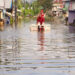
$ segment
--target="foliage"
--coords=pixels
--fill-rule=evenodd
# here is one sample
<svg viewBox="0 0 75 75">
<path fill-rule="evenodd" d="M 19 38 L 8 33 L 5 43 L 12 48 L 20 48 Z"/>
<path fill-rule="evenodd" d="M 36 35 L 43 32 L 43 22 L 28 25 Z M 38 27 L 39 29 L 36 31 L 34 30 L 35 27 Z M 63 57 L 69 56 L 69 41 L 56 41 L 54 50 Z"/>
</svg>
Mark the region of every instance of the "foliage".
<svg viewBox="0 0 75 75">
<path fill-rule="evenodd" d="M 14 20 L 11 16 L 10 18 L 10 24 L 13 24 L 13 20 Z"/>
<path fill-rule="evenodd" d="M 32 2 L 32 4 L 30 4 L 27 2 L 25 3 L 25 7 L 24 7 L 24 3 L 23 5 L 24 9 L 23 7 L 22 10 L 23 14 L 26 16 L 29 16 L 27 15 L 32 16 L 33 16 L 39 13 L 40 9 L 38 5 L 37 1 L 33 1 L 35 2 Z"/>
<path fill-rule="evenodd" d="M 34 14 L 33 9 L 32 11 L 32 6 L 30 4 L 26 3 L 25 5 L 26 6 L 22 8 L 22 11 L 23 15 L 28 16 L 29 15 L 33 16 Z"/>
<path fill-rule="evenodd" d="M 54 0 L 38 0 L 38 4 L 44 8 L 46 10 L 48 10 L 52 8 L 52 1 Z"/>
<path fill-rule="evenodd" d="M 26 2 L 23 0 L 17 0 L 17 8 L 21 10 L 22 11 L 22 15 L 26 15 L 24 16 L 31 15 L 33 16 L 39 13 L 40 9 L 44 8 L 45 11 L 51 9 L 52 5 L 52 0 L 38 0 L 34 1 L 31 3 Z"/>
<path fill-rule="evenodd" d="M 38 1 L 34 1 L 32 4 L 32 7 L 35 15 L 39 13 L 40 9 L 40 6 L 38 5 Z"/>
<path fill-rule="evenodd" d="M 17 2 L 17 6 L 19 10 L 20 9 L 23 7 L 22 0 L 18 0 Z"/>
</svg>

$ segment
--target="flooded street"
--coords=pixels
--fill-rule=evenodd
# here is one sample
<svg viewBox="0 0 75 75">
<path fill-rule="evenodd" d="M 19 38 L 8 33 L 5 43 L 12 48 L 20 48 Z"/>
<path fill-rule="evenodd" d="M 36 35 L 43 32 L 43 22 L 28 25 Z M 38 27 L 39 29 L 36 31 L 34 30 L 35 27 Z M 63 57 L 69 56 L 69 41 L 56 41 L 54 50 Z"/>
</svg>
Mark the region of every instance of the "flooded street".
<svg viewBox="0 0 75 75">
<path fill-rule="evenodd" d="M 56 25 L 50 24 L 51 26 L 51 31 L 49 32 L 31 32 L 29 28 L 30 28 L 30 25 L 34 23 L 35 24 L 36 22 L 32 20 L 33 21 L 27 22 L 23 22 L 20 24 L 15 28 L 9 25 L 5 26 L 4 30 L 2 31 L 0 31 L 0 75 L 75 75 L 75 33 L 72 31 L 71 31 L 70 27 L 66 26 L 62 24 L 60 25 Z"/>
</svg>

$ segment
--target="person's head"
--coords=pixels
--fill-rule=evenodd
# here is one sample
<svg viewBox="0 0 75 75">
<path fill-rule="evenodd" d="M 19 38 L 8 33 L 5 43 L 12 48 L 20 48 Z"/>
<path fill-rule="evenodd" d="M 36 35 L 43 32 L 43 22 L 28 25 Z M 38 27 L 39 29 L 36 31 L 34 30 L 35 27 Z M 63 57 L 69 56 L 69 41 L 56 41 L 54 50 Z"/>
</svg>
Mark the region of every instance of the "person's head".
<svg viewBox="0 0 75 75">
<path fill-rule="evenodd" d="M 40 14 L 41 14 L 45 13 L 43 11 L 43 9 L 41 9 Z"/>
<path fill-rule="evenodd" d="M 41 13 L 43 13 L 43 9 L 41 9 Z"/>
</svg>

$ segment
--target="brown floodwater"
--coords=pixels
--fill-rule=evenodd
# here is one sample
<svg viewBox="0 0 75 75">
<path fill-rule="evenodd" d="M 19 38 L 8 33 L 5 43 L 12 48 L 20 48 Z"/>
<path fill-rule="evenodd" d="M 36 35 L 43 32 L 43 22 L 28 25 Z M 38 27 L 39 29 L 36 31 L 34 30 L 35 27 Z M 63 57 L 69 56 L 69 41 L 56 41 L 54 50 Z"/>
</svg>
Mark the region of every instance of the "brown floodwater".
<svg viewBox="0 0 75 75">
<path fill-rule="evenodd" d="M 29 21 L 31 22 L 25 22 L 19 23 L 16 27 L 9 25 L 5 25 L 3 29 L 0 32 L 0 75 L 74 75 L 75 73 L 75 31 L 74 27 L 64 26 L 66 25 L 60 24 L 61 25 L 55 24 L 50 24 L 51 28 L 51 31 L 47 32 L 31 32 L 30 29 L 30 25 L 37 23 L 33 20 Z"/>
</svg>

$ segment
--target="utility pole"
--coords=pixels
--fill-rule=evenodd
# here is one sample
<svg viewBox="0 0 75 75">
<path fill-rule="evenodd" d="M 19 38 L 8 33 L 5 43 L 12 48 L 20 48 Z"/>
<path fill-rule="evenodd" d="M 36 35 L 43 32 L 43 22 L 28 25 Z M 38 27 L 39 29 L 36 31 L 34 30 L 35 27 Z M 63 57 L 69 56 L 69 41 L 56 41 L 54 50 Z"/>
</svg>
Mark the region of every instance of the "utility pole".
<svg viewBox="0 0 75 75">
<path fill-rule="evenodd" d="M 17 24 L 17 0 L 15 0 L 15 27 Z"/>
</svg>

